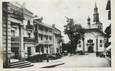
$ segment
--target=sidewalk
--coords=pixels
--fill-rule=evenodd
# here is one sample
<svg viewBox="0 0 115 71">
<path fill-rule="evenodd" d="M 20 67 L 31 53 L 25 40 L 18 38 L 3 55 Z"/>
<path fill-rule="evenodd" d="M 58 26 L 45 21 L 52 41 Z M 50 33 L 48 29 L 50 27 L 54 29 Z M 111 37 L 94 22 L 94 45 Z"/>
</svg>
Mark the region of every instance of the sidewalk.
<svg viewBox="0 0 115 71">
<path fill-rule="evenodd" d="M 45 61 L 44 62 L 32 63 L 34 66 L 32 67 L 43 68 L 49 68 L 53 67 L 64 64 L 64 62 L 60 61 L 59 62 L 59 58 L 58 60 L 49 60 L 49 62 Z M 31 68 L 31 67 L 30 66 L 30 68 Z"/>
<path fill-rule="evenodd" d="M 31 67 L 27 67 L 27 69 L 30 68 L 49 68 L 54 67 L 59 65 L 63 65 L 64 63 L 64 61 L 61 61 L 63 60 L 61 59 L 66 57 L 62 57 L 62 58 L 54 60 L 49 60 L 49 61 L 48 63 L 45 59 L 43 62 L 40 62 L 32 63 L 33 66 Z M 25 67 L 24 69 L 26 69 Z"/>
</svg>

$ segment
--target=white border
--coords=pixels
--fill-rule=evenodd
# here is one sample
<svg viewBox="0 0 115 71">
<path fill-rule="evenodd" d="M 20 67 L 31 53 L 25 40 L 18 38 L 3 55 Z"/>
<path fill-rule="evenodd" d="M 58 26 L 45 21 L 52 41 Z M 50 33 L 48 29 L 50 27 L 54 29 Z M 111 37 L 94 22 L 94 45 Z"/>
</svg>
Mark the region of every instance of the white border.
<svg viewBox="0 0 115 71">
<path fill-rule="evenodd" d="M 53 68 L 49 69 L 51 68 L 47 69 L 39 69 L 35 71 L 115 71 L 115 57 L 114 53 L 115 55 L 115 50 L 114 52 L 115 48 L 114 45 L 115 47 L 114 41 L 115 43 L 115 37 L 114 39 L 115 35 L 115 27 L 114 29 L 115 25 L 115 0 L 111 0 L 112 10 L 112 38 L 111 36 L 112 40 L 111 38 L 112 44 L 112 67 L 110 68 L 98 68 L 100 67 L 96 68 L 85 68 L 87 67 L 83 68 Z M 2 48 L 2 0 L 0 2 L 0 10 L 1 8 L 0 12 L 1 16 L 0 14 L 0 41 L 1 39 L 0 44 L 0 71 L 13 71 L 9 69 L 3 69 L 2 64 L 3 66 L 2 56 L 2 52 L 1 54 L 2 50 L 1 51 Z M 20 0 L 3 0 L 3 1 L 18 1 Z M 31 69 L 26 70 L 28 69 L 26 69 L 22 69 L 26 71 L 34 71 Z M 21 71 L 21 69 L 14 69 L 14 71 L 16 71 L 20 70 Z M 106 1 L 108 0 L 104 0 Z"/>
</svg>

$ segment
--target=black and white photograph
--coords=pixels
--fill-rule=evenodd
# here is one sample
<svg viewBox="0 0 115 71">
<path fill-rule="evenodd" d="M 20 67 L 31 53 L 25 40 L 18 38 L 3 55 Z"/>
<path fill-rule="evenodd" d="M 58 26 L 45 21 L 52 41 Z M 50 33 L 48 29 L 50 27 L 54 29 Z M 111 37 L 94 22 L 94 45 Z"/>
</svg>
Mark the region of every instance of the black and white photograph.
<svg viewBox="0 0 115 71">
<path fill-rule="evenodd" d="M 111 17 L 111 0 L 21 0 L 10 0 L 8 1 L 2 1 L 2 47 L 3 61 L 2 65 L 3 69 L 8 69 L 12 71 L 17 71 L 14 69 L 23 70 L 27 71 L 26 70 L 30 69 L 33 71 L 39 71 L 36 69 L 52 69 L 56 68 L 59 69 L 64 68 L 68 69 L 73 68 L 111 68 L 112 66 L 112 56 L 111 49 L 112 51 L 111 40 L 111 24 L 112 26 Z"/>
</svg>

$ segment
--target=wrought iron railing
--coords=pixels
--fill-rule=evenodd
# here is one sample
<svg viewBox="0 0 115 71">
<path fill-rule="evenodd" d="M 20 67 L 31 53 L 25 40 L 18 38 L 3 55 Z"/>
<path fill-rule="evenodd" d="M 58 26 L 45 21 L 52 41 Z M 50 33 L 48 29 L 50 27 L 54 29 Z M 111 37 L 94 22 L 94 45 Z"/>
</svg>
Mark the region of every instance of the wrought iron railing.
<svg viewBox="0 0 115 71">
<path fill-rule="evenodd" d="M 12 41 L 17 42 L 15 41 L 19 42 L 20 41 L 20 37 L 11 37 L 11 42 L 14 42 Z"/>
<path fill-rule="evenodd" d="M 24 37 L 24 42 L 35 42 L 35 38 Z"/>
</svg>

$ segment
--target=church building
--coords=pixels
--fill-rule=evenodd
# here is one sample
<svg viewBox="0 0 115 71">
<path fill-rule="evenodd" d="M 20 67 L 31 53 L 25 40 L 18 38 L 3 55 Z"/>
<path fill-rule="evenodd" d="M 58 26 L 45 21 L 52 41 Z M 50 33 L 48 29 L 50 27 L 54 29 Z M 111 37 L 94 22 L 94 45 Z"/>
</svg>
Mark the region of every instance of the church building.
<svg viewBox="0 0 115 71">
<path fill-rule="evenodd" d="M 79 40 L 78 44 L 77 45 L 76 51 L 79 52 L 79 51 L 91 53 L 94 52 L 104 52 L 105 50 L 104 43 L 105 45 L 105 35 L 103 31 L 103 24 L 100 22 L 99 17 L 98 8 L 96 4 L 95 5 L 93 17 L 93 24 L 91 24 L 90 19 L 91 21 L 90 17 L 88 17 L 87 22 L 88 27 L 86 29 L 85 27 L 83 38 Z"/>
</svg>

